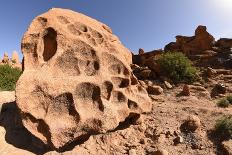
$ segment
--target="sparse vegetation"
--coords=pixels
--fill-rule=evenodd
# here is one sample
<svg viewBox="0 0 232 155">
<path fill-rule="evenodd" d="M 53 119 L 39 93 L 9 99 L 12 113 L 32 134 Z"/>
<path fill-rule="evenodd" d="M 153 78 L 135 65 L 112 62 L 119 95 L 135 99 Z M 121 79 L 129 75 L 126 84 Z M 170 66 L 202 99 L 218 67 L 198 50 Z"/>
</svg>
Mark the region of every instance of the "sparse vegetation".
<svg viewBox="0 0 232 155">
<path fill-rule="evenodd" d="M 225 108 L 229 106 L 230 104 L 230 103 L 226 98 L 222 98 L 224 99 L 220 99 L 217 103 L 217 106 Z"/>
<path fill-rule="evenodd" d="M 221 99 L 217 102 L 217 106 L 225 108 L 229 106 L 230 105 L 232 105 L 232 95 L 230 95 Z"/>
<path fill-rule="evenodd" d="M 11 91 L 15 89 L 15 86 L 17 81 L 21 74 L 21 70 L 16 68 L 12 68 L 11 66 L 7 65 L 0 65 L 0 91 Z"/>
<path fill-rule="evenodd" d="M 228 103 L 232 104 L 232 95 L 227 96 L 226 99 L 230 102 Z"/>
<path fill-rule="evenodd" d="M 232 120 L 231 116 L 224 116 L 222 117 L 216 121 L 215 128 L 215 133 L 219 136 L 223 138 L 228 138 L 228 139 L 232 137 Z"/>
<path fill-rule="evenodd" d="M 178 52 L 167 52 L 165 53 L 160 55 L 160 56 L 157 61 L 157 62 L 159 65 L 161 70 L 162 70 L 165 72 L 166 76 L 173 80 L 173 82 L 179 83 L 180 82 L 186 82 L 191 83 L 197 80 L 198 78 L 197 79 L 198 70 L 193 66 L 191 61 L 182 53 Z"/>
</svg>

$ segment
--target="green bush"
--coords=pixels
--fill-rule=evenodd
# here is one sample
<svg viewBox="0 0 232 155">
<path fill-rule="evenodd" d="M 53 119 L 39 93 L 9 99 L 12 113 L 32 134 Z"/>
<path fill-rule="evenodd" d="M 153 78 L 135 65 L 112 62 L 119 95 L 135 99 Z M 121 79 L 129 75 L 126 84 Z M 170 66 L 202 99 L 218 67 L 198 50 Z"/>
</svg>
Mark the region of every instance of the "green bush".
<svg viewBox="0 0 232 155">
<path fill-rule="evenodd" d="M 232 104 L 232 95 L 227 96 L 226 99 L 230 102 L 228 103 Z"/>
<path fill-rule="evenodd" d="M 227 107 L 232 104 L 232 95 L 230 95 L 228 96 L 223 98 L 218 101 L 217 104 L 219 107 L 223 107 L 223 108 Z"/>
<path fill-rule="evenodd" d="M 198 71 L 193 65 L 192 67 L 192 63 L 183 53 L 177 52 L 167 52 L 165 53 L 160 55 L 157 61 L 158 65 L 159 65 L 161 70 L 165 72 L 166 76 L 167 76 L 176 83 L 181 82 L 188 82 L 190 83 L 195 81 L 199 78 L 197 78 Z"/>
<path fill-rule="evenodd" d="M 227 139 L 232 138 L 232 120 L 231 116 L 224 116 L 222 117 L 216 121 L 215 128 L 214 126 L 216 134 L 221 137 L 227 138 L 229 138 Z"/>
<path fill-rule="evenodd" d="M 16 68 L 12 68 L 11 66 L 7 65 L 0 65 L 0 91 L 11 91 L 15 89 L 15 86 L 17 81 L 21 74 L 21 70 Z"/>
<path fill-rule="evenodd" d="M 229 106 L 230 104 L 230 103 L 226 98 L 222 98 L 224 99 L 220 99 L 217 103 L 217 106 L 222 107 L 224 108 Z"/>
</svg>

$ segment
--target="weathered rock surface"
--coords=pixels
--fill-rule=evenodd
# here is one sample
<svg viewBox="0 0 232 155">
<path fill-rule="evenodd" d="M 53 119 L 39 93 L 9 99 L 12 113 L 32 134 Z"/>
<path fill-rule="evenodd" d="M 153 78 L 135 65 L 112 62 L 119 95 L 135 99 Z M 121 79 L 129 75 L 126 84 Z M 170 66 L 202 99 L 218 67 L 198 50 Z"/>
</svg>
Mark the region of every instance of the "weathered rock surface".
<svg viewBox="0 0 232 155">
<path fill-rule="evenodd" d="M 97 21 L 79 13 L 63 9 L 52 9 L 46 13 L 41 15 L 34 19 L 23 38 L 22 45 L 22 49 L 24 57 L 24 71 L 17 84 L 16 91 L 16 102 L 21 111 L 22 118 L 24 126 L 34 135 L 53 148 L 57 149 L 64 148 L 71 142 L 80 140 L 87 135 L 106 132 L 114 129 L 127 118 L 142 112 L 150 111 L 151 107 L 149 98 L 146 91 L 139 85 L 137 80 L 131 72 L 130 65 L 132 60 L 130 52 L 123 46 L 115 35 L 113 35 L 109 27 Z"/>
</svg>

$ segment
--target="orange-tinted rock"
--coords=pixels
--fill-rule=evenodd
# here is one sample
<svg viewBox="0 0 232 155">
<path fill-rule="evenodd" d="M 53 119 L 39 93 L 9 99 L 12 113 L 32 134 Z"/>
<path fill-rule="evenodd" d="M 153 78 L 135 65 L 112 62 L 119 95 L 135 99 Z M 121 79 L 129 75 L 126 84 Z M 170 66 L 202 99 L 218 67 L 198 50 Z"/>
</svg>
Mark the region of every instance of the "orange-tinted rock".
<svg viewBox="0 0 232 155">
<path fill-rule="evenodd" d="M 9 61 L 8 53 L 6 52 L 5 51 L 2 61 L 4 63 L 8 63 Z"/>
<path fill-rule="evenodd" d="M 141 55 L 145 53 L 144 49 L 140 48 L 139 51 L 139 55 Z"/>
<path fill-rule="evenodd" d="M 222 38 L 220 39 L 216 42 L 216 46 L 217 46 L 224 49 L 231 48 L 232 48 L 232 39 L 226 38 Z"/>
<path fill-rule="evenodd" d="M 182 95 L 186 96 L 190 96 L 190 94 L 191 94 L 189 85 L 186 84 L 183 86 Z"/>
<path fill-rule="evenodd" d="M 19 64 L 20 63 L 19 59 L 19 55 L 18 55 L 17 51 L 13 51 L 11 61 L 16 64 Z"/>
<path fill-rule="evenodd" d="M 139 114 L 143 112 L 150 111 L 151 107 L 150 100 L 146 91 L 144 91 L 131 72 L 130 65 L 132 60 L 130 51 L 122 45 L 118 39 L 107 26 L 82 14 L 63 9 L 51 9 L 50 11 L 35 18 L 31 24 L 28 30 L 24 35 L 22 42 L 22 49 L 24 57 L 24 72 L 17 83 L 16 90 L 16 102 L 21 111 L 23 122 L 26 128 L 34 135 L 47 144 L 56 149 L 62 148 L 66 146 L 71 142 L 80 140 L 84 136 L 99 133 L 104 133 L 114 129 L 128 117 L 135 114 Z"/>
<path fill-rule="evenodd" d="M 192 55 L 202 53 L 203 51 L 211 49 L 213 47 L 215 40 L 213 36 L 207 32 L 207 30 L 206 26 L 201 26 L 200 24 L 195 31 L 195 35 L 190 37 L 178 35 L 177 37 L 176 35 L 176 42 L 169 43 L 169 44 L 165 46 L 165 51 L 180 51 L 188 55 Z"/>
</svg>

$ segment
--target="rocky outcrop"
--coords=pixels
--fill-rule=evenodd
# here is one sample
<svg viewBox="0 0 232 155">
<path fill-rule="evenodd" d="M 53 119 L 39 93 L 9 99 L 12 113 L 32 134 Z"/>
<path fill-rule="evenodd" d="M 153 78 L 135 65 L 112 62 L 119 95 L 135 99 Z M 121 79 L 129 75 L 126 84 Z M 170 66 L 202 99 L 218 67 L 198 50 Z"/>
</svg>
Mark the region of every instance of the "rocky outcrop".
<svg viewBox="0 0 232 155">
<path fill-rule="evenodd" d="M 19 59 L 19 55 L 18 55 L 17 51 L 13 51 L 11 61 L 16 64 L 19 64 L 20 63 Z"/>
<path fill-rule="evenodd" d="M 18 55 L 17 51 L 13 51 L 11 59 L 9 56 L 7 52 L 5 52 L 3 58 L 0 63 L 0 65 L 4 65 L 7 64 L 13 67 L 17 68 L 22 69 L 22 65 L 19 59 L 19 55 Z"/>
<path fill-rule="evenodd" d="M 138 82 L 132 73 L 130 67 L 132 59 L 131 53 L 122 45 L 117 37 L 112 32 L 108 26 L 86 16 L 69 10 L 54 8 L 34 19 L 24 36 L 22 42 L 22 49 L 24 57 L 24 72 L 17 83 L 16 90 L 16 102 L 21 111 L 22 119 L 25 127 L 34 135 L 54 149 L 62 149 L 74 141 L 81 141 L 85 137 L 92 134 L 103 133 L 114 129 L 128 118 L 135 116 L 137 117 L 140 113 L 150 111 L 151 107 L 150 100 L 146 91 Z"/>
<path fill-rule="evenodd" d="M 218 40 L 215 45 L 218 47 L 225 49 L 232 48 L 232 39 L 226 38 L 222 38 Z"/>
<path fill-rule="evenodd" d="M 7 52 L 5 52 L 2 60 L 2 63 L 9 63 L 9 57 Z"/>
<path fill-rule="evenodd" d="M 195 35 L 190 37 L 178 35 L 177 37 L 176 35 L 176 42 L 172 42 L 165 46 L 164 50 L 167 51 L 179 51 L 184 53 L 187 55 L 191 55 L 198 54 L 206 50 L 208 50 L 212 48 L 214 44 L 215 40 L 213 36 L 207 32 L 207 30 L 206 26 L 201 26 L 200 24 L 195 31 Z"/>
</svg>

